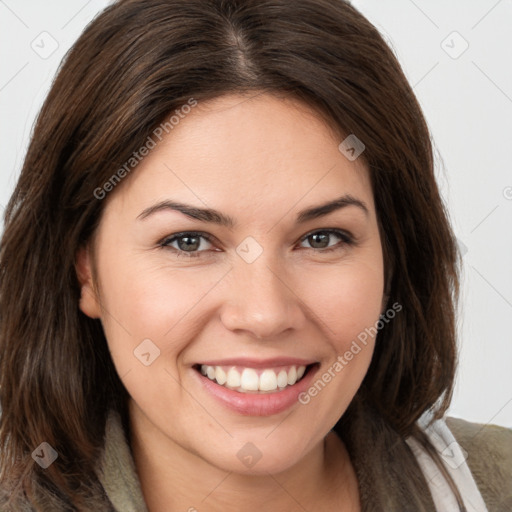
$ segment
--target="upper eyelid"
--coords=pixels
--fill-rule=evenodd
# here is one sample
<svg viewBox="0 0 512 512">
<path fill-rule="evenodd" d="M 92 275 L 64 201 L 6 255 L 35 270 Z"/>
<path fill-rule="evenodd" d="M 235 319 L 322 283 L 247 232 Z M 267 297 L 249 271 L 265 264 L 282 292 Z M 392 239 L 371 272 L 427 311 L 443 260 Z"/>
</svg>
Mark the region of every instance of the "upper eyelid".
<svg viewBox="0 0 512 512">
<path fill-rule="evenodd" d="M 339 236 L 345 235 L 346 237 L 351 239 L 352 240 L 356 238 L 351 234 L 351 233 L 346 230 L 339 228 L 319 228 L 308 232 L 299 239 L 301 241 L 316 233 L 321 232 L 325 232 Z"/>
</svg>

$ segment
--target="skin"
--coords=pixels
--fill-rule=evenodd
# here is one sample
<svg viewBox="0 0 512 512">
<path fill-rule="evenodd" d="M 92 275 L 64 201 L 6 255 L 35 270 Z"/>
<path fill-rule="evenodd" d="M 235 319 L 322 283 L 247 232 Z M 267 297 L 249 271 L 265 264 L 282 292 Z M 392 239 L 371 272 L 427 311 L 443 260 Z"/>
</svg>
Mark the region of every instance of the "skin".
<svg viewBox="0 0 512 512">
<path fill-rule="evenodd" d="M 320 377 L 366 328 L 375 324 L 383 310 L 384 263 L 369 173 L 360 158 L 350 162 L 338 149 L 341 140 L 316 113 L 297 100 L 259 93 L 250 97 L 229 95 L 198 105 L 148 154 L 133 173 L 108 196 L 101 222 L 90 245 L 78 253 L 77 270 L 82 287 L 81 310 L 91 317 L 101 319 L 115 366 L 130 395 L 131 448 L 150 512 L 177 511 L 275 511 L 316 510 L 335 505 L 346 511 L 361 510 L 355 472 L 343 442 L 331 429 L 346 410 L 366 374 L 374 348 L 374 339 L 369 338 L 366 346 L 306 405 L 296 403 L 284 412 L 266 417 L 244 416 L 224 407 L 202 388 L 191 366 L 201 361 L 234 357 L 270 358 L 280 356 L 302 357 L 320 362 Z M 234 218 L 238 225 L 232 229 L 195 220 L 175 211 L 160 211 L 142 220 L 137 218 L 144 209 L 171 197 L 175 201 L 216 209 Z M 302 224 L 294 224 L 297 211 L 337 198 L 346 193 L 364 202 L 369 213 L 353 205 Z M 187 230 L 211 234 L 213 242 L 200 238 L 199 257 L 188 258 L 158 244 L 162 239 Z M 139 362 L 133 351 L 144 339 L 151 339 L 161 353 L 148 367 Z M 334 234 L 321 244 L 303 235 L 329 228 L 344 230 L 354 237 L 357 244 L 351 246 Z M 248 237 L 254 237 L 264 252 L 250 265 L 235 250 Z M 263 456 L 251 469 L 243 466 L 236 454 L 248 441 L 254 444 Z M 182 239 L 170 244 L 175 250 L 188 248 Z M 330 253 L 321 252 L 326 247 L 339 247 Z"/>
</svg>

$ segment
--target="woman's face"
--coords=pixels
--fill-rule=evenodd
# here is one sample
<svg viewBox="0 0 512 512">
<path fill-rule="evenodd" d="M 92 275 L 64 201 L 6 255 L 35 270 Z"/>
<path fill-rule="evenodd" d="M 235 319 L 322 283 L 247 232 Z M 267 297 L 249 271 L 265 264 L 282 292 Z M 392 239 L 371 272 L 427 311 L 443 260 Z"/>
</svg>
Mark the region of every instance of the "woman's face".
<svg viewBox="0 0 512 512">
<path fill-rule="evenodd" d="M 277 472 L 292 466 L 321 442 L 350 404 L 368 368 L 375 343 L 368 335 L 364 345 L 357 336 L 377 322 L 383 306 L 383 257 L 369 175 L 360 158 L 351 161 L 337 148 L 341 142 L 319 117 L 298 102 L 263 94 L 252 98 L 230 95 L 197 106 L 166 135 L 123 183 L 105 199 L 107 203 L 93 245 L 100 306 L 87 275 L 92 267 L 86 252 L 80 252 L 79 271 L 83 285 L 81 307 L 87 315 L 101 319 L 116 369 L 131 397 L 131 420 L 147 426 L 163 450 L 182 450 L 226 471 Z M 341 207 L 304 213 L 342 198 Z M 171 208 L 171 202 L 188 206 L 190 216 Z M 301 365 L 308 368 L 294 385 L 295 373 L 302 373 Z"/>
</svg>

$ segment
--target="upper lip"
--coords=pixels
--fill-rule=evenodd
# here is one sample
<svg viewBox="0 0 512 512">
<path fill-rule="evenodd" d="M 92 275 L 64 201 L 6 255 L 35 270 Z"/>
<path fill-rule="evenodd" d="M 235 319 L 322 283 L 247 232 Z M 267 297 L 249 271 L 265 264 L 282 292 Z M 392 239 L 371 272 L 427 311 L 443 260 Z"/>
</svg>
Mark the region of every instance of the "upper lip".
<svg viewBox="0 0 512 512">
<path fill-rule="evenodd" d="M 217 366 L 239 366 L 251 368 L 269 368 L 283 366 L 307 366 L 316 363 L 317 361 L 298 358 L 282 357 L 267 359 L 256 359 L 244 357 L 239 358 L 219 359 L 199 362 L 198 365 Z"/>
</svg>

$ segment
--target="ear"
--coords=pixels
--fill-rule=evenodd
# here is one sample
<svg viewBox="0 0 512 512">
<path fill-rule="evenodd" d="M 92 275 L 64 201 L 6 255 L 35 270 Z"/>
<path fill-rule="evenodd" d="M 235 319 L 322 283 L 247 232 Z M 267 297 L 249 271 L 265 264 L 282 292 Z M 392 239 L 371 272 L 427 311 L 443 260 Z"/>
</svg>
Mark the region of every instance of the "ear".
<svg viewBox="0 0 512 512">
<path fill-rule="evenodd" d="M 101 310 L 97 293 L 97 291 L 94 285 L 92 266 L 92 260 L 90 252 L 90 245 L 80 247 L 76 254 L 75 267 L 78 279 L 81 289 L 81 295 L 79 305 L 81 311 L 86 315 L 94 319 L 101 318 Z"/>
</svg>

